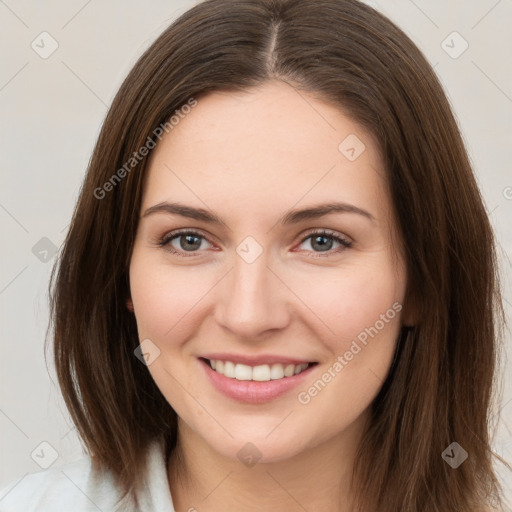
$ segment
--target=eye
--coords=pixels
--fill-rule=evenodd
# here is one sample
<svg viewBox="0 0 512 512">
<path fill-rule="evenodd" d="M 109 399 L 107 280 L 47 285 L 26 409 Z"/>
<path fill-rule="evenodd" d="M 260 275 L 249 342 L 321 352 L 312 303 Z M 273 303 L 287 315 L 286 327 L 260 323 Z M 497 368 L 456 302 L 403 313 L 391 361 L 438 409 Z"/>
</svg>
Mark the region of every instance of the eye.
<svg viewBox="0 0 512 512">
<path fill-rule="evenodd" d="M 160 240 L 159 239 L 158 244 L 170 252 L 179 256 L 188 257 L 189 255 L 183 253 L 194 253 L 203 248 L 201 243 L 207 239 L 200 233 L 193 231 L 180 231 L 178 232 L 173 232 L 166 235 Z"/>
<path fill-rule="evenodd" d="M 158 245 L 164 248 L 171 253 L 183 257 L 188 257 L 193 256 L 201 250 L 207 249 L 203 246 L 203 242 L 209 243 L 204 235 L 196 231 L 186 230 L 168 233 L 158 241 Z M 324 257 L 339 253 L 352 246 L 352 242 L 348 239 L 334 232 L 324 230 L 309 232 L 302 240 L 300 246 L 307 241 L 315 254 L 313 257 Z M 332 250 L 334 244 L 340 245 L 336 250 Z"/>
<path fill-rule="evenodd" d="M 313 250 L 313 252 L 321 252 L 312 257 L 322 257 L 329 256 L 333 254 L 339 253 L 352 246 L 352 242 L 343 236 L 333 232 L 325 230 L 311 232 L 301 240 L 301 245 L 308 241 L 310 246 Z M 339 244 L 338 249 L 333 251 L 331 250 L 334 244 Z M 320 254 L 325 253 L 327 254 Z"/>
</svg>

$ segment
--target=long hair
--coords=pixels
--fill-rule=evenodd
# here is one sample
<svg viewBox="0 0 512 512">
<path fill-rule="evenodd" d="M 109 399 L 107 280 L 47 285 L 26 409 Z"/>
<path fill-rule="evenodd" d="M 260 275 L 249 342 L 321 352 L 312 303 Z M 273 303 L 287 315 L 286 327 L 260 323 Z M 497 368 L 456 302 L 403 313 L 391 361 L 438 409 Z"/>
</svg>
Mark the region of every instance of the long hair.
<svg viewBox="0 0 512 512">
<path fill-rule="evenodd" d="M 353 473 L 358 511 L 409 512 L 481 511 L 490 502 L 499 504 L 500 487 L 493 470 L 489 429 L 502 317 L 493 234 L 456 121 L 438 79 L 420 50 L 394 23 L 368 6 L 354 0 L 205 0 L 184 13 L 163 32 L 132 68 L 112 103 L 93 152 L 68 233 L 53 271 L 50 285 L 54 356 L 58 379 L 65 402 L 95 467 L 110 470 L 126 496 L 134 496 L 144 469 L 145 454 L 150 442 L 162 435 L 168 456 L 177 444 L 177 415 L 154 383 L 146 367 L 133 355 L 139 344 L 135 319 L 125 305 L 129 295 L 128 270 L 137 226 L 148 156 L 132 160 L 141 146 L 157 143 L 158 127 L 165 124 L 183 105 L 213 90 L 243 91 L 272 79 L 281 80 L 300 90 L 332 103 L 375 136 L 380 147 L 407 269 L 407 297 L 417 313 L 416 325 L 402 332 L 388 377 L 371 407 L 371 420 L 361 442 Z M 455 441 L 470 455 L 456 470 L 444 461 L 441 453 Z"/>
</svg>

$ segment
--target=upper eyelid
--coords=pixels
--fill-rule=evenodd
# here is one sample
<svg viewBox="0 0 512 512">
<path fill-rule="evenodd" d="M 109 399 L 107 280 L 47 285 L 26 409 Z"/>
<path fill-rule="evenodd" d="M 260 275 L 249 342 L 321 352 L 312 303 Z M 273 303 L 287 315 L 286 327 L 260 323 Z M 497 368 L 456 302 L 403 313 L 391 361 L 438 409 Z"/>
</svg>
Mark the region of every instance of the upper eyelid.
<svg viewBox="0 0 512 512">
<path fill-rule="evenodd" d="M 209 237 L 215 239 L 213 235 L 206 234 L 199 229 L 195 228 L 181 228 L 183 229 L 174 230 L 169 232 L 165 234 L 161 237 L 162 240 L 166 240 L 168 241 L 177 237 L 181 235 L 191 234 L 198 235 L 206 240 L 210 243 Z"/>
</svg>

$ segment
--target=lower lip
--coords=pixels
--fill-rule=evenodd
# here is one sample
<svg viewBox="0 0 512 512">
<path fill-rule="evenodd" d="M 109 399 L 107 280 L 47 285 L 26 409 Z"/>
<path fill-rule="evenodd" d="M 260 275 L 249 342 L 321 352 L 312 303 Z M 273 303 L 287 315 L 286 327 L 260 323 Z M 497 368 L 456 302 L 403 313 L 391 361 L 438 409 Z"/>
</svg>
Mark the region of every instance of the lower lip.
<svg viewBox="0 0 512 512">
<path fill-rule="evenodd" d="M 199 359 L 208 377 L 216 389 L 228 397 L 241 402 L 253 404 L 265 403 L 283 395 L 292 389 L 300 385 L 311 372 L 316 365 L 311 365 L 305 370 L 299 374 L 289 377 L 267 381 L 246 381 L 229 378 L 213 370 L 205 360 Z"/>
</svg>

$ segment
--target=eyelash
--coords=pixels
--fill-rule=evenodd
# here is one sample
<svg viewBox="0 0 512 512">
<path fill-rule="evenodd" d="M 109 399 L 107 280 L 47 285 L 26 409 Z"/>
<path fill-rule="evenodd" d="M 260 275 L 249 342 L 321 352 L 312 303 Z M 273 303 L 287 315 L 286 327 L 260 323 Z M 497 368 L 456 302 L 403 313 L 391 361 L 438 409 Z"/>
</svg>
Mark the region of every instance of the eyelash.
<svg viewBox="0 0 512 512">
<path fill-rule="evenodd" d="M 163 248 L 169 252 L 180 257 L 193 257 L 200 251 L 193 251 L 187 254 L 183 251 L 177 250 L 170 245 L 171 241 L 179 236 L 190 235 L 207 240 L 205 236 L 198 232 L 184 229 L 182 230 L 174 231 L 165 235 L 157 241 L 157 245 Z M 331 239 L 341 244 L 342 247 L 337 250 L 333 250 L 325 251 L 325 253 L 318 253 L 314 256 L 309 256 L 315 258 L 332 256 L 333 254 L 337 254 L 352 246 L 352 242 L 334 232 L 327 230 L 318 230 L 309 232 L 302 239 L 299 245 L 300 245 L 310 238 L 316 236 L 320 236 Z"/>
</svg>

